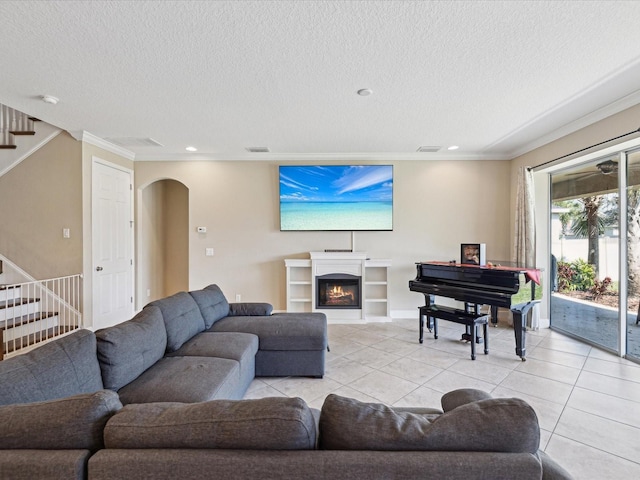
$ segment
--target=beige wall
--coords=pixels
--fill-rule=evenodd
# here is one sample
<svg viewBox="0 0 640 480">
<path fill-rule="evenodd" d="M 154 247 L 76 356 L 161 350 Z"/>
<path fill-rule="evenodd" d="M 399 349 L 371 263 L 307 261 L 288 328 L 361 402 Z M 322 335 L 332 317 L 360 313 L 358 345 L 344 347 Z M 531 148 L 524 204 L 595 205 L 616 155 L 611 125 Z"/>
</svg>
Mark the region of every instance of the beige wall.
<svg viewBox="0 0 640 480">
<path fill-rule="evenodd" d="M 82 273 L 83 226 L 82 217 L 82 145 L 64 131 L 0 178 L 0 252 L 34 278 L 43 279 Z M 63 228 L 69 228 L 71 236 L 67 239 L 63 239 Z"/>
<path fill-rule="evenodd" d="M 136 195 L 141 198 L 144 187 L 158 180 L 172 178 L 184 184 L 188 188 L 189 289 L 201 288 L 211 283 L 219 284 L 230 301 L 235 301 L 235 294 L 242 294 L 242 301 L 269 301 L 279 310 L 285 310 L 285 258 L 307 258 L 308 252 L 329 249 L 351 248 L 350 232 L 279 232 L 278 162 L 169 162 L 135 162 Z M 510 161 L 390 161 L 382 163 L 394 164 L 394 230 L 390 232 L 355 232 L 356 251 L 365 251 L 373 258 L 388 258 L 392 260 L 390 294 L 392 310 L 412 310 L 423 302 L 422 296 L 408 290 L 408 281 L 415 278 L 415 261 L 458 259 L 460 242 L 482 242 L 487 244 L 487 257 L 499 260 L 507 259 L 509 238 Z M 154 245 L 138 243 L 139 272 L 149 272 L 153 266 L 145 264 L 151 255 L 147 250 Z M 145 212 L 137 207 L 136 213 L 142 229 Z M 204 256 L 206 247 L 214 248 L 214 257 Z M 207 234 L 196 233 L 197 226 L 207 226 Z"/>
<path fill-rule="evenodd" d="M 188 222 L 189 214 L 188 191 L 183 184 L 172 180 L 160 180 L 150 184 L 139 192 L 138 222 L 138 242 L 140 246 L 137 265 L 137 308 L 141 308 L 147 303 L 156 299 L 189 289 L 189 273 L 188 269 L 189 247 L 189 233 Z"/>
</svg>

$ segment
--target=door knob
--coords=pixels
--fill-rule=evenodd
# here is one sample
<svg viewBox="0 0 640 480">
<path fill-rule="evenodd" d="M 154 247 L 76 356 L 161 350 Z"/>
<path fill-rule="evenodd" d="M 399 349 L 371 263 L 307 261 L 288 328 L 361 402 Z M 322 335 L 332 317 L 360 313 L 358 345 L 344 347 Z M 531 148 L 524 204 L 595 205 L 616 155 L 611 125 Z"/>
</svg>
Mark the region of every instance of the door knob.
<svg viewBox="0 0 640 480">
<path fill-rule="evenodd" d="M 99 266 L 97 268 L 96 266 L 96 271 L 102 271 L 103 269 L 103 267 Z"/>
</svg>

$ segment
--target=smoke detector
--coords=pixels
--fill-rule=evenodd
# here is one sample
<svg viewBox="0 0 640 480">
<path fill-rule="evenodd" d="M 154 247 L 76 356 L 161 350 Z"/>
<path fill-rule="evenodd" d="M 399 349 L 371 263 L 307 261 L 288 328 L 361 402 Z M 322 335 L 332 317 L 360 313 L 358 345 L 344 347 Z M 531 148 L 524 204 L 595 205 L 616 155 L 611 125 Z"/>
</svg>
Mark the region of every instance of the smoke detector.
<svg viewBox="0 0 640 480">
<path fill-rule="evenodd" d="M 43 95 L 41 98 L 43 102 L 54 105 L 58 103 L 59 101 L 59 99 L 53 96 L 49 95 Z"/>
</svg>

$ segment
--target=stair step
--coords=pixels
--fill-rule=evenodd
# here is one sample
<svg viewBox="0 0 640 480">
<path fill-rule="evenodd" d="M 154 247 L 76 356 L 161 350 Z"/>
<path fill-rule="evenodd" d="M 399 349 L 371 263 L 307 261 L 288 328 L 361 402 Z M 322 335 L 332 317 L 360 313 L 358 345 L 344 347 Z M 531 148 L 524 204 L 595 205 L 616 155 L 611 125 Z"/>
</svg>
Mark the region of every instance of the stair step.
<svg viewBox="0 0 640 480">
<path fill-rule="evenodd" d="M 36 132 L 32 130 L 28 130 L 30 131 L 9 131 L 9 133 L 17 136 L 18 135 L 35 135 Z"/>
<path fill-rule="evenodd" d="M 8 319 L 0 322 L 0 332 L 11 328 L 15 328 L 19 326 L 25 325 L 57 316 L 59 314 L 56 312 L 38 312 L 30 314 L 21 316 Z"/>
<path fill-rule="evenodd" d="M 15 145 L 9 145 L 1 144 L 0 147 L 0 149 L 15 149 L 18 147 Z"/>
<path fill-rule="evenodd" d="M 80 327 L 72 326 L 60 326 L 31 334 L 8 342 L 6 346 L 3 347 L 7 349 L 4 352 L 0 351 L 0 361 L 2 358 L 3 354 L 7 354 L 20 349 L 30 346 L 48 339 L 56 337 L 63 333 L 67 333 Z"/>
<path fill-rule="evenodd" d="M 5 301 L 0 301 L 0 309 L 4 309 L 28 304 L 33 303 L 39 302 L 41 300 L 38 298 L 34 299 L 30 298 L 16 298 L 14 299 L 9 299 Z"/>
</svg>

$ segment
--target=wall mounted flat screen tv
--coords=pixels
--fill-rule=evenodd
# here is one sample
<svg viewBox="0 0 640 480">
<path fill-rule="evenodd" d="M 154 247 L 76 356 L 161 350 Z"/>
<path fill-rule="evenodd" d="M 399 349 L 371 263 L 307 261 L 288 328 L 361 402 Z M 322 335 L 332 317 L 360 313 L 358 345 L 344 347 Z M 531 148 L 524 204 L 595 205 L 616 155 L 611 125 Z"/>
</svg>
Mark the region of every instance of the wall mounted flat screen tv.
<svg viewBox="0 0 640 480">
<path fill-rule="evenodd" d="M 303 166 L 279 166 L 280 204 L 280 231 L 393 231 L 393 165 L 321 165 Z"/>
</svg>

